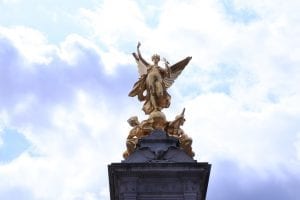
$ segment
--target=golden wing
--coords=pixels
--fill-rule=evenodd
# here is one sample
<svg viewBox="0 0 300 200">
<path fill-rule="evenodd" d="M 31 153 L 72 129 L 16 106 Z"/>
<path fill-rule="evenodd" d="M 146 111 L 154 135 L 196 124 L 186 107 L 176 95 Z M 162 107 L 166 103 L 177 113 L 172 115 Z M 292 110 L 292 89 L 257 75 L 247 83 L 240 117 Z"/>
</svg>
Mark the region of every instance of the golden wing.
<svg viewBox="0 0 300 200">
<path fill-rule="evenodd" d="M 137 46 L 137 53 L 132 53 L 132 54 L 134 57 L 136 61 L 138 69 L 138 71 L 140 75 L 141 76 L 145 74 L 147 74 L 147 68 L 150 64 L 143 58 L 139 49 L 139 48 L 141 45 L 140 41 Z"/>
<path fill-rule="evenodd" d="M 164 77 L 163 82 L 164 80 L 165 87 L 168 88 L 173 84 L 175 80 L 181 73 L 192 58 L 193 57 L 186 57 L 186 58 L 182 60 L 171 66 L 170 67 L 170 72 L 169 76 Z"/>
<path fill-rule="evenodd" d="M 136 61 L 138 69 L 139 75 L 141 76 L 145 74 L 147 74 L 147 64 L 143 62 L 143 61 L 140 57 L 135 54 L 137 53 L 132 53 Z"/>
</svg>

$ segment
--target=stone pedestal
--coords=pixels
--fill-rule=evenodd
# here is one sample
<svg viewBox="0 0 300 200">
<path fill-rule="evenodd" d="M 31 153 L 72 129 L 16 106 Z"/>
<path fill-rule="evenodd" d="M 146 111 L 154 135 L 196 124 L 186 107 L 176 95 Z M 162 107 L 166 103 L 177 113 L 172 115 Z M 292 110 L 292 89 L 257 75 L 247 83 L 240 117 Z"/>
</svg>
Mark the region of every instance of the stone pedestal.
<svg viewBox="0 0 300 200">
<path fill-rule="evenodd" d="M 179 144 L 176 138 L 168 136 L 165 132 L 157 130 L 148 136 L 143 138 L 139 141 L 137 150 L 125 160 L 121 163 L 113 163 L 108 166 L 109 175 L 110 191 L 111 200 L 205 200 L 208 184 L 211 166 L 209 163 L 198 163 L 186 154 L 183 150 L 179 148 Z"/>
</svg>

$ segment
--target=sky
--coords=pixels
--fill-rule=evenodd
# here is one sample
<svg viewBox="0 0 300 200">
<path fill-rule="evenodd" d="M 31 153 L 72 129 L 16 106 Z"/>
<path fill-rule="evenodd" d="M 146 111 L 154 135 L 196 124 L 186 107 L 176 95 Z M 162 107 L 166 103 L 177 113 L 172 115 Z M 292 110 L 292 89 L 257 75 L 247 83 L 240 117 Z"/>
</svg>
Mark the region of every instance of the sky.
<svg viewBox="0 0 300 200">
<path fill-rule="evenodd" d="M 193 140 L 193 148 L 197 162 L 209 162 L 212 166 L 207 195 L 207 200 L 298 200 L 300 196 L 300 63 L 300 1 L 296 0 L 171 0 L 159 1 L 135 0 L 89 0 L 85 1 L 57 0 L 0 0 L 0 200 L 109 200 L 109 192 L 107 164 L 120 162 L 125 148 L 125 141 L 130 129 L 126 119 L 136 115 L 142 120 L 148 118 L 142 111 L 142 103 L 127 95 L 139 76 L 135 61 L 131 54 L 140 40 L 143 56 L 150 61 L 151 54 L 158 53 L 172 64 L 188 56 L 194 57 L 169 90 L 172 97 L 170 108 L 163 110 L 170 121 L 186 107 L 184 130 Z"/>
</svg>

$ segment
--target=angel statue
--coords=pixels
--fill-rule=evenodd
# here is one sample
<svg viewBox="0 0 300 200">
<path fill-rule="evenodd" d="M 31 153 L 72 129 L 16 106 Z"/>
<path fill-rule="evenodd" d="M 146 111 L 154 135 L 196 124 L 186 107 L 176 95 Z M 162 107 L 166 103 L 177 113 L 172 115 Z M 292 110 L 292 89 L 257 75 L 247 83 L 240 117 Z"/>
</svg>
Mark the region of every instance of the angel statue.
<svg viewBox="0 0 300 200">
<path fill-rule="evenodd" d="M 160 111 L 164 108 L 168 108 L 170 104 L 171 97 L 166 90 L 173 84 L 175 80 L 183 70 L 187 64 L 188 64 L 192 57 L 187 57 L 184 59 L 171 66 L 170 67 L 168 61 L 164 58 L 165 68 L 160 67 L 158 64 L 160 60 L 160 56 L 155 53 L 152 57 L 153 64 L 149 64 L 142 56 L 139 49 L 141 45 L 140 41 L 137 46 L 137 53 L 132 53 L 137 63 L 140 76 L 139 80 L 134 84 L 133 88 L 129 94 L 130 97 L 138 96 L 139 101 L 145 101 L 143 106 L 143 110 L 146 114 L 150 114 L 154 111 Z"/>
</svg>

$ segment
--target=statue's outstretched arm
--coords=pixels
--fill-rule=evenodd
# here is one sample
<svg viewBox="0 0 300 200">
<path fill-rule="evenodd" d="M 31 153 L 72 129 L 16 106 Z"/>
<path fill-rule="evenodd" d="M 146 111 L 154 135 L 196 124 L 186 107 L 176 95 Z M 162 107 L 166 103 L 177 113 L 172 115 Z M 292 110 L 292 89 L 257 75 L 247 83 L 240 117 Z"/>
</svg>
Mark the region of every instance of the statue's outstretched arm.
<svg viewBox="0 0 300 200">
<path fill-rule="evenodd" d="M 141 44 L 142 43 L 138 42 L 137 49 L 138 57 L 141 62 L 146 66 L 150 65 L 149 64 L 142 56 L 139 47 L 140 49 Z"/>
</svg>

